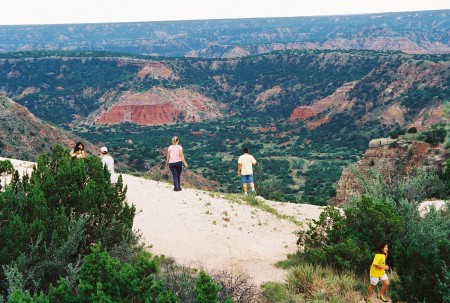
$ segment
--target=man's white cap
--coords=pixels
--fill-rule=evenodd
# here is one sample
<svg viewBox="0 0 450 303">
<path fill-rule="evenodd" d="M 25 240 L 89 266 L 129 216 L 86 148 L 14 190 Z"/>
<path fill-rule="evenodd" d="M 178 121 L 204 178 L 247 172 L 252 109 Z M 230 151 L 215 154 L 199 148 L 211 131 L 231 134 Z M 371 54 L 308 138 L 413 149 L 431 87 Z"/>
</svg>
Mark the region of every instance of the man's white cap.
<svg viewBox="0 0 450 303">
<path fill-rule="evenodd" d="M 101 147 L 100 150 L 102 153 L 107 153 L 108 151 L 107 147 Z"/>
</svg>

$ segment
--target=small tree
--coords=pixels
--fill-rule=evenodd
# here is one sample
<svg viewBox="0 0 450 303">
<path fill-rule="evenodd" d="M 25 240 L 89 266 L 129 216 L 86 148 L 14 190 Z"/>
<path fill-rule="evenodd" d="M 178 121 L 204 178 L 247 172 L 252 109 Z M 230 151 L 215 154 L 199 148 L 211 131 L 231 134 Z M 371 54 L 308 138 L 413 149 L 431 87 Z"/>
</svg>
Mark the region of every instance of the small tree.
<svg viewBox="0 0 450 303">
<path fill-rule="evenodd" d="M 417 128 L 416 127 L 412 127 L 408 129 L 407 133 L 409 133 L 413 134 L 417 133 Z"/>
<path fill-rule="evenodd" d="M 7 174 L 12 174 L 14 170 L 12 163 L 8 160 L 3 160 L 5 161 L 0 161 L 0 177 L 1 177 Z M 0 190 L 2 189 L 1 178 L 0 180 Z"/>
<path fill-rule="evenodd" d="M 405 200 L 401 202 L 401 210 L 405 223 L 405 227 L 397 236 L 394 255 L 396 267 L 395 268 L 400 279 L 392 285 L 392 291 L 393 299 L 398 299 L 409 302 L 449 302 L 450 294 L 450 278 L 449 274 L 450 264 L 450 244 L 449 240 L 450 222 L 450 215 L 449 210 L 439 211 L 433 209 L 421 218 L 416 206 Z"/>
<path fill-rule="evenodd" d="M 113 251 L 118 247 L 137 243 L 132 228 L 135 208 L 125 203 L 126 191 L 120 179 L 115 185 L 111 184 L 108 173 L 104 170 L 99 157 L 88 157 L 84 159 L 70 158 L 69 151 L 57 144 L 52 150 L 50 155 L 40 155 L 31 175 L 26 174 L 20 179 L 18 172 L 14 172 L 11 182 L 0 195 L 0 224 L 0 280 L 5 281 L 4 265 L 15 265 L 22 274 L 24 287 L 35 292 L 48 289 L 49 285 L 67 273 L 67 265 L 75 263 L 90 251 L 91 246 L 101 241 L 105 249 Z M 4 295 L 8 286 L 2 283 L 0 290 Z"/>
<path fill-rule="evenodd" d="M 399 136 L 399 130 L 394 130 L 390 132 L 389 133 L 390 138 L 395 139 L 397 139 Z"/>
<path fill-rule="evenodd" d="M 196 297 L 193 303 L 219 303 L 218 295 L 221 288 L 214 282 L 214 280 L 203 271 L 201 271 L 196 281 L 195 291 Z"/>
</svg>

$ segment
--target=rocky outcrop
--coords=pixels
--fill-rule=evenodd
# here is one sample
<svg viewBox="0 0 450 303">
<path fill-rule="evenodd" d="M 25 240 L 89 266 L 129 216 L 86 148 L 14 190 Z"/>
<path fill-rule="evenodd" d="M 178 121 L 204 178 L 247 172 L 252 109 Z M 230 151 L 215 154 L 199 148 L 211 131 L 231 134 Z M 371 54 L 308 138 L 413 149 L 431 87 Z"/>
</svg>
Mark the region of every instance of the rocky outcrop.
<svg viewBox="0 0 450 303">
<path fill-rule="evenodd" d="M 336 195 L 335 200 L 330 202 L 337 206 L 344 204 L 349 198 L 362 192 L 362 185 L 359 178 L 355 175 L 369 176 L 370 172 L 376 170 L 380 172 L 390 184 L 407 179 L 416 168 L 423 168 L 429 171 L 434 171 L 439 173 L 443 172 L 446 162 L 450 155 L 446 149 L 442 146 L 432 146 L 428 143 L 403 139 L 396 139 L 382 138 L 369 141 L 369 146 L 362 159 L 352 166 L 344 169 L 336 187 Z"/>
<path fill-rule="evenodd" d="M 176 122 L 180 113 L 173 104 L 166 103 L 164 104 L 122 104 L 113 106 L 111 110 L 97 118 L 96 124 L 115 124 L 125 122 L 129 122 L 142 125 L 156 125 Z"/>
<path fill-rule="evenodd" d="M 353 89 L 357 82 L 353 80 L 353 82 L 346 83 L 341 87 L 337 89 L 334 93 L 330 95 L 325 98 L 317 100 L 310 105 L 304 106 L 300 106 L 294 109 L 289 119 L 291 122 L 296 120 L 309 121 L 307 124 L 310 128 L 314 128 L 328 122 L 331 116 L 335 114 L 351 108 L 353 104 L 351 100 L 350 101 L 347 93 Z M 311 119 L 324 112 L 326 112 L 325 116 L 320 118 L 315 121 L 311 121 Z"/>
<path fill-rule="evenodd" d="M 314 106 L 300 106 L 296 108 L 295 108 L 290 117 L 289 120 L 290 121 L 300 120 L 304 121 L 319 114 L 321 111 L 320 109 Z"/>
<path fill-rule="evenodd" d="M 445 121 L 445 116 L 444 118 L 445 113 L 443 104 L 438 104 L 432 106 L 428 108 L 423 109 L 417 116 L 415 120 L 407 128 L 415 127 L 419 131 L 430 129 L 433 124 L 442 123 Z"/>
<path fill-rule="evenodd" d="M 95 119 L 95 123 L 100 124 L 115 124 L 125 122 L 129 122 L 141 125 L 157 125 L 169 123 L 184 122 L 197 122 L 217 118 L 222 116 L 220 106 L 213 100 L 204 96 L 197 92 L 183 88 L 171 90 L 163 88 L 155 88 L 150 91 L 139 93 L 132 93 L 128 92 L 122 95 L 117 103 L 105 109 Z"/>
<path fill-rule="evenodd" d="M 276 86 L 261 93 L 257 96 L 253 103 L 257 109 L 265 109 L 268 105 L 272 105 L 278 103 L 275 98 L 270 98 L 280 94 L 282 92 L 282 88 L 278 86 Z"/>
<path fill-rule="evenodd" d="M 162 78 L 167 79 L 171 77 L 176 78 L 173 73 L 172 70 L 165 66 L 163 63 L 159 62 L 146 62 L 142 67 L 142 68 L 137 74 L 138 78 L 143 79 L 146 77 L 150 77 L 155 79 Z"/>
</svg>

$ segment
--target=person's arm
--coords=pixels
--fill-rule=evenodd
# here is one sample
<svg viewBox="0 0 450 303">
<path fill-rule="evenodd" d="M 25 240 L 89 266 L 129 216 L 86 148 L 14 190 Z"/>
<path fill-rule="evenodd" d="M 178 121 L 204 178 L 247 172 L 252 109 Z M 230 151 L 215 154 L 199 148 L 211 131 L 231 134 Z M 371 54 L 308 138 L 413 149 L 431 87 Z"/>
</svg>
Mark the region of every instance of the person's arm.
<svg viewBox="0 0 450 303">
<path fill-rule="evenodd" d="M 374 265 L 374 266 L 380 269 L 389 270 L 389 266 L 387 265 L 372 264 Z"/>
<path fill-rule="evenodd" d="M 185 167 L 187 168 L 188 166 L 188 164 L 186 163 L 184 155 L 182 150 L 180 150 L 180 156 Z"/>
<path fill-rule="evenodd" d="M 167 150 L 166 165 L 167 166 L 169 166 L 170 154 L 169 150 Z"/>
<path fill-rule="evenodd" d="M 241 172 L 240 174 L 242 166 L 242 164 L 241 163 L 238 163 L 238 167 L 237 171 L 238 169 L 237 173 L 238 171 L 238 176 L 240 176 Z"/>
</svg>

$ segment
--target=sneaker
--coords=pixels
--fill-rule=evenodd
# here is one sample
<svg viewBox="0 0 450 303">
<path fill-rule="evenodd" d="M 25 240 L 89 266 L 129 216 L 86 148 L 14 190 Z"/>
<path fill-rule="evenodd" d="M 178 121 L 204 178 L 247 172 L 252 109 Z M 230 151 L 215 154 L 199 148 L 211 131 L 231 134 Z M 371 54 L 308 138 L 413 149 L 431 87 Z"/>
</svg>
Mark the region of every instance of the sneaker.
<svg viewBox="0 0 450 303">
<path fill-rule="evenodd" d="M 248 193 L 246 192 L 244 192 L 244 195 L 248 195 Z"/>
<path fill-rule="evenodd" d="M 377 298 L 379 298 L 381 301 L 386 302 L 388 301 L 384 295 L 379 295 L 378 293 Z"/>
<path fill-rule="evenodd" d="M 363 298 L 366 303 L 371 303 L 371 300 L 365 297 Z"/>
</svg>

